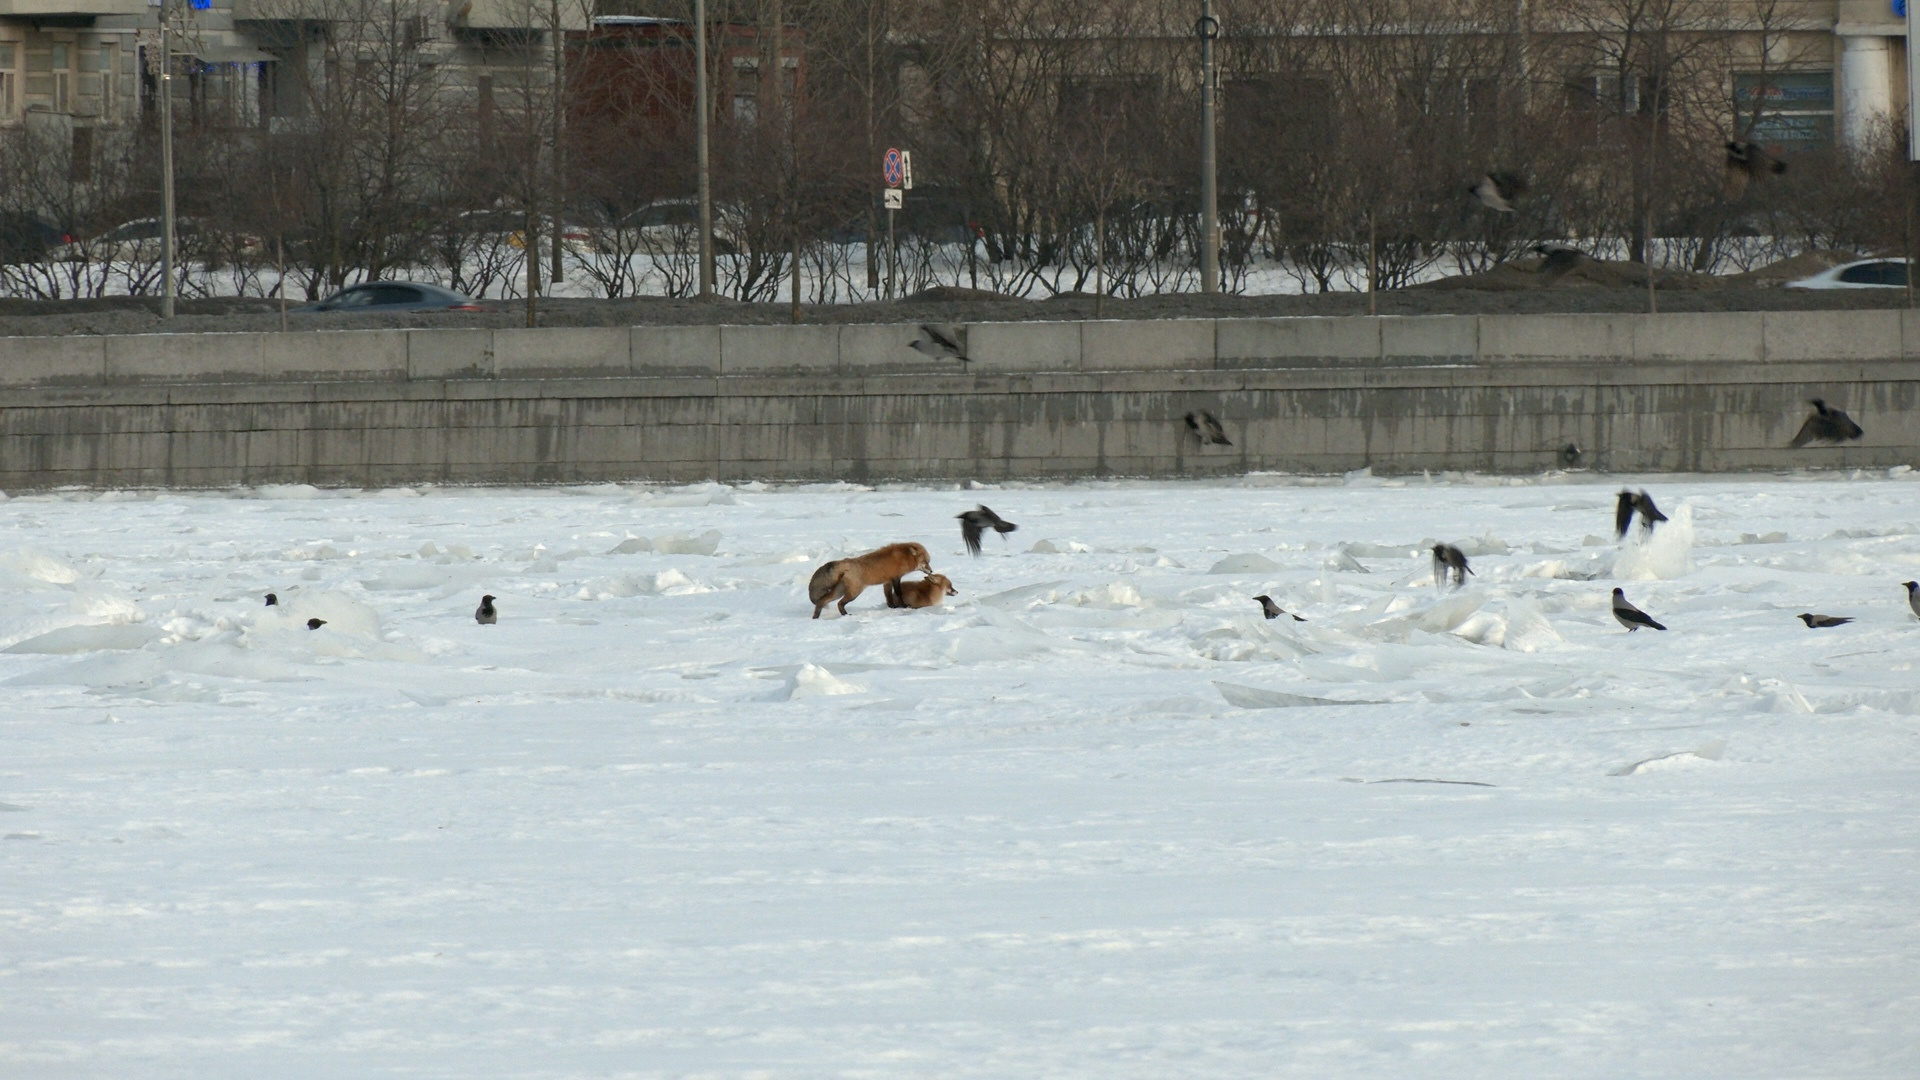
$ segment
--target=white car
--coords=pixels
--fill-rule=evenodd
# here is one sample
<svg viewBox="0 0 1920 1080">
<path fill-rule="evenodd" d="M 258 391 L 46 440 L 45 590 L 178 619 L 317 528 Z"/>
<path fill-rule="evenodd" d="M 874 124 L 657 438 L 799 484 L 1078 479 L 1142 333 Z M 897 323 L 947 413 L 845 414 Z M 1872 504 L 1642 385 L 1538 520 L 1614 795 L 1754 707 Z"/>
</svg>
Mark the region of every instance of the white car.
<svg viewBox="0 0 1920 1080">
<path fill-rule="evenodd" d="M 1908 284 L 1908 266 L 1903 259 L 1868 259 L 1844 263 L 1808 277 L 1788 282 L 1785 287 L 1803 289 L 1833 289 L 1906 288 Z"/>
</svg>

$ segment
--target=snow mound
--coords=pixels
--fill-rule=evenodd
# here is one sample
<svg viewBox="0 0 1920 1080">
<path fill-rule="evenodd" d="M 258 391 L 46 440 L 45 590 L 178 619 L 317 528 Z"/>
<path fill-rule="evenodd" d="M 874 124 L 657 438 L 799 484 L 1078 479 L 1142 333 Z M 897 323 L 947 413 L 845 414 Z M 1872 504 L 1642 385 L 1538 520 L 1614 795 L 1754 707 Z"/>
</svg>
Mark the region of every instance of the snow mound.
<svg viewBox="0 0 1920 1080">
<path fill-rule="evenodd" d="M 674 533 L 652 538 L 653 551 L 660 554 L 671 554 L 711 556 L 716 553 L 722 534 L 719 530 L 709 530 L 696 537 L 683 533 Z"/>
<path fill-rule="evenodd" d="M 253 631 L 265 633 L 308 633 L 307 622 L 316 617 L 325 620 L 325 629 L 337 635 L 346 635 L 377 640 L 381 632 L 381 618 L 375 609 L 340 593 L 306 590 L 281 595 L 279 604 L 262 610 L 255 618 Z"/>
<path fill-rule="evenodd" d="M 145 625 L 113 624 L 94 624 L 63 627 L 19 641 L 0 651 L 16 654 L 72 654 L 97 651 L 123 651 L 139 649 L 163 636 L 162 631 Z"/>
<path fill-rule="evenodd" d="M 1660 524 L 1649 537 L 1646 531 L 1637 527 L 1630 532 L 1614 562 L 1613 577 L 1622 580 L 1673 580 L 1691 573 L 1694 568 L 1692 553 L 1695 541 L 1692 503 L 1687 501 L 1672 513 L 1669 521 Z"/>
<path fill-rule="evenodd" d="M 79 572 L 70 564 L 56 557 L 34 549 L 25 548 L 0 553 L 0 571 L 5 571 L 31 582 L 55 585 L 65 585 L 75 583 L 80 577 Z M 0 575 L 0 583 L 6 579 Z"/>
<path fill-rule="evenodd" d="M 1214 685 L 1228 703 L 1241 708 L 1254 709 L 1380 704 L 1376 701 L 1348 701 L 1293 694 L 1219 681 L 1213 681 Z"/>
</svg>

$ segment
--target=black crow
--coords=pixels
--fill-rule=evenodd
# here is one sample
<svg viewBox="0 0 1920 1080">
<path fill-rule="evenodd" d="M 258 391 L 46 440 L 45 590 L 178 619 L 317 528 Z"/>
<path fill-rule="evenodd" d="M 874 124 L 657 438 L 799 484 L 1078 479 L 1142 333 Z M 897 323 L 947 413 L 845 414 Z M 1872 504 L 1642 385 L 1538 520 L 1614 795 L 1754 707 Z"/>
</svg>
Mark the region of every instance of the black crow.
<svg viewBox="0 0 1920 1080">
<path fill-rule="evenodd" d="M 1436 586 L 1444 585 L 1450 571 L 1454 586 L 1464 586 L 1464 576 L 1472 573 L 1465 555 L 1459 548 L 1445 544 L 1435 544 L 1432 549 L 1432 554 Z"/>
<path fill-rule="evenodd" d="M 1208 445 L 1232 446 L 1221 424 L 1212 413 L 1203 412 L 1188 412 L 1184 417 L 1187 428 L 1199 441 L 1203 446 Z"/>
<path fill-rule="evenodd" d="M 976 509 L 962 513 L 956 516 L 961 523 L 963 541 L 969 553 L 975 556 L 981 555 L 981 541 L 987 528 L 991 528 L 996 532 L 1004 535 L 1017 529 L 1017 525 L 1004 520 L 988 507 L 980 504 Z"/>
<path fill-rule="evenodd" d="M 1488 173 L 1467 190 L 1485 206 L 1497 212 L 1515 213 L 1514 201 L 1527 192 L 1529 186 L 1524 178 L 1512 172 L 1496 170 Z"/>
<path fill-rule="evenodd" d="M 1822 399 L 1812 399 L 1810 403 L 1815 407 L 1815 413 L 1807 419 L 1790 444 L 1794 448 L 1801 448 L 1812 442 L 1837 443 L 1861 439 L 1865 432 L 1842 410 L 1830 408 Z"/>
<path fill-rule="evenodd" d="M 1751 182 L 1783 173 L 1788 169 L 1785 162 L 1773 157 L 1760 147 L 1746 140 L 1736 140 L 1725 143 L 1723 193 L 1728 202 L 1738 201 L 1744 194 Z"/>
<path fill-rule="evenodd" d="M 1544 245 L 1534 245 L 1533 250 L 1543 256 L 1542 262 L 1537 269 L 1538 273 L 1550 279 L 1557 279 L 1579 266 L 1585 257 L 1583 253 L 1573 249 L 1561 247 L 1548 247 Z"/>
<path fill-rule="evenodd" d="M 1907 590 L 1909 606 L 1916 616 L 1920 618 L 1920 581 L 1907 581 L 1904 585 Z"/>
<path fill-rule="evenodd" d="M 309 630 L 316 630 L 327 624 L 326 620 L 315 617 L 309 619 L 306 624 Z"/>
<path fill-rule="evenodd" d="M 1643 626 L 1663 631 L 1667 628 L 1627 601 L 1622 588 L 1616 587 L 1612 595 L 1612 614 L 1630 633 Z"/>
<path fill-rule="evenodd" d="M 1642 525 L 1650 534 L 1656 522 L 1667 521 L 1667 516 L 1660 512 L 1649 494 L 1644 489 L 1637 493 L 1626 490 L 1620 491 L 1616 507 L 1616 530 L 1618 537 L 1624 538 L 1631 525 L 1635 513 L 1639 513 Z"/>
<path fill-rule="evenodd" d="M 908 346 L 933 359 L 940 360 L 956 359 L 964 364 L 969 361 L 964 342 L 964 331 L 946 325 L 924 324 L 919 327 L 923 336 L 910 342 Z"/>
<path fill-rule="evenodd" d="M 489 594 L 484 596 L 474 614 L 477 623 L 484 625 L 492 625 L 497 624 L 497 611 L 493 603 L 495 596 Z"/>
<path fill-rule="evenodd" d="M 270 607 L 278 605 L 278 599 L 276 594 L 269 592 L 264 596 L 265 606 Z"/>
<path fill-rule="evenodd" d="M 1854 621 L 1853 617 L 1840 617 L 1807 613 L 1802 613 L 1798 617 L 1809 628 L 1827 628 L 1840 626 Z"/>
<path fill-rule="evenodd" d="M 1265 618 L 1269 620 L 1275 619 L 1284 614 L 1289 616 L 1295 621 L 1303 622 L 1307 620 L 1297 615 L 1287 612 L 1281 608 L 1267 595 L 1263 594 L 1252 598 L 1260 603 Z"/>
</svg>

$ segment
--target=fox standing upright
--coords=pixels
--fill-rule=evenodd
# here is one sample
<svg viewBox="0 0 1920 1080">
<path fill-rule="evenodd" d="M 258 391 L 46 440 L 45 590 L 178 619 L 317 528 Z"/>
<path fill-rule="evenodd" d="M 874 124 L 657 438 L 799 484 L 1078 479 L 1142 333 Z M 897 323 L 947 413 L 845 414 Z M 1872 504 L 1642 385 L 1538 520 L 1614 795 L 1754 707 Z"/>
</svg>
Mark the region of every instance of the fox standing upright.
<svg viewBox="0 0 1920 1080">
<path fill-rule="evenodd" d="M 878 584 L 898 583 L 899 579 L 916 570 L 931 574 L 930 557 L 926 548 L 918 543 L 897 543 L 880 548 L 860 556 L 828 562 L 815 571 L 809 583 L 809 597 L 814 605 L 813 618 L 817 619 L 827 604 L 838 598 L 837 610 L 844 615 L 848 604 L 867 587 Z"/>
</svg>

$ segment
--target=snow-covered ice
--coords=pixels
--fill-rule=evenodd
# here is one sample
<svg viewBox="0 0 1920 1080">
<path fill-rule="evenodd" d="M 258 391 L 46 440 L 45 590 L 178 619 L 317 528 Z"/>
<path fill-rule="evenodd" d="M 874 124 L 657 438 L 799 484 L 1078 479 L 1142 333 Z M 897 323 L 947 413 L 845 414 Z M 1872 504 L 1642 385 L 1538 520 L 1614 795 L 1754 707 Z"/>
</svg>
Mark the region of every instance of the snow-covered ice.
<svg viewBox="0 0 1920 1080">
<path fill-rule="evenodd" d="M 1287 479 L 955 489 L 737 486 L 45 494 L 0 503 L 0 1077 L 260 1077 L 1912 1077 L 1920 1067 L 1920 632 L 1899 583 L 1920 576 L 1920 481 L 1903 476 L 1635 477 L 1674 519 L 1648 541 L 1612 539 L 1613 477 Z M 805 581 L 819 562 L 900 539 L 922 541 L 961 593 L 937 609 L 891 612 L 871 589 L 841 618 L 810 620 Z M 968 559 L 953 515 L 983 500 L 1020 528 Z M 1427 546 L 1455 542 L 1474 562 L 1464 590 L 1436 590 Z M 1613 585 L 1672 630 L 1625 634 L 1607 609 Z M 1249 596 L 1263 592 L 1309 621 L 1264 621 Z M 1859 618 L 1836 630 L 1808 631 L 1802 610 Z M 498 595 L 499 626 L 471 618 L 482 591 Z"/>
</svg>

